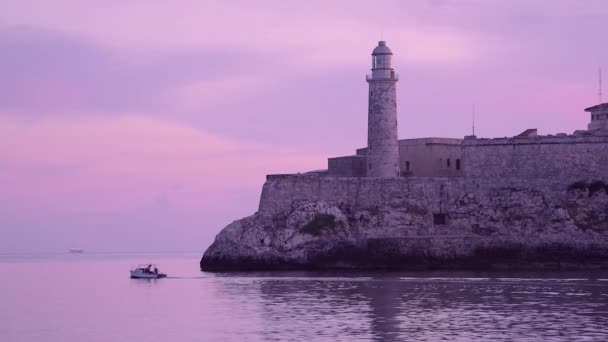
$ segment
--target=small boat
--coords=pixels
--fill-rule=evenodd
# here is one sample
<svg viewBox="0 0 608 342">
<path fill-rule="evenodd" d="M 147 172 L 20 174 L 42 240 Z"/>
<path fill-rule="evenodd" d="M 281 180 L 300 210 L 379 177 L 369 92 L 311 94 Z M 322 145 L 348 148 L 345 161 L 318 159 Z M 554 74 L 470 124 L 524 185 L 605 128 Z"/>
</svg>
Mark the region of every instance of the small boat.
<svg viewBox="0 0 608 342">
<path fill-rule="evenodd" d="M 69 251 L 69 253 L 83 253 L 84 251 L 84 249 L 80 248 L 70 248 Z"/>
<path fill-rule="evenodd" d="M 142 264 L 135 268 L 130 270 L 130 277 L 140 279 L 154 279 L 163 278 L 168 275 L 159 272 L 157 267 L 153 264 Z"/>
</svg>

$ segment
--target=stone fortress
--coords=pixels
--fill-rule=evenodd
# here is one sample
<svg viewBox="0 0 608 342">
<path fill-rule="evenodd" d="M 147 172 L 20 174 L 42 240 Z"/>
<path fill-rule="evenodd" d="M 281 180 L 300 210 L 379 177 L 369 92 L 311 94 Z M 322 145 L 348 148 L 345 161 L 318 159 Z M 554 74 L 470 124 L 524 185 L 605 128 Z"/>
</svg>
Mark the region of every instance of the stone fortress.
<svg viewBox="0 0 608 342">
<path fill-rule="evenodd" d="M 328 170 L 291 175 L 269 175 L 263 188 L 258 213 L 227 225 L 201 259 L 201 270 L 245 269 L 354 268 L 569 268 L 608 267 L 608 102 L 585 109 L 591 117 L 587 130 L 578 130 L 572 134 L 538 135 L 535 128 L 509 138 L 480 139 L 472 135 L 463 139 L 441 138 L 397 139 L 397 89 L 398 76 L 392 66 L 392 52 L 383 40 L 372 52 L 372 73 L 365 78 L 369 84 L 368 143 L 366 148 L 357 149 L 355 155 L 328 159 Z"/>
</svg>

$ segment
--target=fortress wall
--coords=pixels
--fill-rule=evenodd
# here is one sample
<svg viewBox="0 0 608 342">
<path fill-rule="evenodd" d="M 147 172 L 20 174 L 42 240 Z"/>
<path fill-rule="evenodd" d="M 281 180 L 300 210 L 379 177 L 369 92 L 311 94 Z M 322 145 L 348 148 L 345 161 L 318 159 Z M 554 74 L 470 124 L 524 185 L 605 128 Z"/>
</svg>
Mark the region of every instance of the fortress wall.
<svg viewBox="0 0 608 342">
<path fill-rule="evenodd" d="M 593 134 L 570 136 L 545 136 L 522 138 L 477 139 L 466 139 L 463 144 L 463 169 L 467 191 L 500 187 L 522 187 L 544 189 L 563 190 L 576 181 L 584 181 L 589 182 L 597 180 L 608 181 L 608 135 Z"/>
<path fill-rule="evenodd" d="M 456 178 L 419 178 L 415 177 L 399 178 L 348 178 L 320 177 L 313 175 L 269 175 L 263 187 L 259 209 L 263 213 L 274 213 L 289 209 L 293 203 L 300 201 L 329 201 L 346 204 L 355 210 L 359 208 L 386 206 L 402 206 L 405 202 L 412 201 L 438 213 L 443 212 L 445 205 L 463 194 L 463 180 Z"/>
<path fill-rule="evenodd" d="M 510 188 L 548 190 L 561 192 L 577 181 L 590 182 L 600 180 L 608 183 L 608 134 L 591 134 L 585 132 L 572 136 L 546 136 L 523 138 L 481 139 L 466 139 L 463 144 L 463 155 L 462 166 L 465 178 L 412 177 L 363 178 L 347 177 L 320 177 L 316 175 L 269 175 L 263 189 L 259 208 L 261 212 L 276 212 L 288 209 L 297 201 L 330 201 L 346 204 L 354 208 L 390 205 L 395 198 L 417 202 L 439 214 L 444 211 L 443 205 L 449 200 L 467 193 L 502 188 Z"/>
</svg>

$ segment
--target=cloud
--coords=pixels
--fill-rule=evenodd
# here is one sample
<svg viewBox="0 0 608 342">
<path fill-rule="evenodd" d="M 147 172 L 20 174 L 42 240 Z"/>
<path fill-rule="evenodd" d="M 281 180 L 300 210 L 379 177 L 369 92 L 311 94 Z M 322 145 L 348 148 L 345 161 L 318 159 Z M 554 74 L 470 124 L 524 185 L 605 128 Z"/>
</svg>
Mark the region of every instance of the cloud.
<svg viewBox="0 0 608 342">
<path fill-rule="evenodd" d="M 248 94 L 264 92 L 264 91 L 272 81 L 267 77 L 244 74 L 217 80 L 204 80 L 191 83 L 171 90 L 171 94 L 173 98 L 176 108 L 181 111 L 199 110 L 207 108 L 211 105 L 216 104 L 223 104 L 247 96 Z"/>
<path fill-rule="evenodd" d="M 97 117 L 78 120 L 48 119 L 31 122 L 8 119 L 0 119 L 0 153 L 3 157 L 0 166 L 0 182 L 5 185 L 0 201 L 4 207 L 21 211 L 33 209 L 40 210 L 52 208 L 59 211 L 116 210 L 123 208 L 136 208 L 158 199 L 159 192 L 171 200 L 171 205 L 180 208 L 212 207 L 223 202 L 227 189 L 259 189 L 266 173 L 295 172 L 309 168 L 319 168 L 325 166 L 325 155 L 296 147 L 280 147 L 247 141 L 230 140 L 169 121 L 131 115 L 112 118 Z"/>
<path fill-rule="evenodd" d="M 172 105 L 166 93 L 177 87 L 182 87 L 195 82 L 223 80 L 260 66 L 260 58 L 242 51 L 206 47 L 187 50 L 151 51 L 144 55 L 134 55 L 95 43 L 80 34 L 32 28 L 14 28 L 0 30 L 0 48 L 3 52 L 0 73 L 4 76 L 0 80 L 0 109 L 6 114 L 16 114 L 21 116 L 38 117 L 50 114 L 75 115 L 99 112 L 107 113 L 134 111 L 145 111 L 149 113 L 166 112 Z"/>
</svg>

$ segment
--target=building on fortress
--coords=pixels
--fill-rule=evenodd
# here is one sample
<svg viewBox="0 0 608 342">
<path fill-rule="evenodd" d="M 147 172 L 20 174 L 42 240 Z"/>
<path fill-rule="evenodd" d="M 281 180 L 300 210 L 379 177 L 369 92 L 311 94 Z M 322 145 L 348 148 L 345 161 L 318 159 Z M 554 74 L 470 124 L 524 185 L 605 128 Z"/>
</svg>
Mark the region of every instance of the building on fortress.
<svg viewBox="0 0 608 342">
<path fill-rule="evenodd" d="M 506 185 L 524 182 L 542 182 L 546 185 L 555 185 L 574 180 L 605 180 L 608 176 L 608 102 L 584 109 L 591 114 L 587 131 L 576 131 L 573 135 L 562 134 L 539 136 L 536 129 L 528 129 L 512 138 L 480 139 L 472 135 L 461 139 L 435 137 L 397 140 L 397 118 L 396 85 L 398 78 L 392 66 L 392 50 L 381 40 L 372 53 L 372 74 L 365 77 L 369 84 L 368 133 L 368 146 L 356 150 L 356 155 L 328 158 L 328 171 L 321 174 L 330 177 L 464 177 L 469 188 L 487 185 Z"/>
<path fill-rule="evenodd" d="M 604 130 L 608 129 L 608 103 L 603 103 L 586 109 L 584 110 L 591 113 L 591 120 L 588 126 L 588 131 L 597 130 Z"/>
<path fill-rule="evenodd" d="M 398 141 L 398 153 L 399 175 L 405 177 L 409 176 L 432 177 L 462 177 L 462 146 L 463 139 L 443 138 L 421 138 L 417 139 L 403 139 Z M 356 150 L 356 155 L 332 158 L 328 159 L 328 175 L 336 177 L 368 177 L 366 168 L 368 148 L 361 148 Z"/>
</svg>

